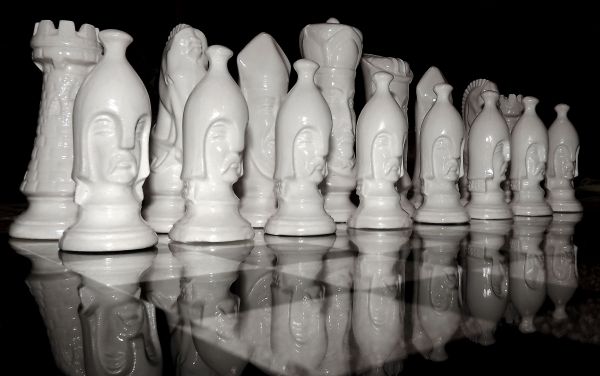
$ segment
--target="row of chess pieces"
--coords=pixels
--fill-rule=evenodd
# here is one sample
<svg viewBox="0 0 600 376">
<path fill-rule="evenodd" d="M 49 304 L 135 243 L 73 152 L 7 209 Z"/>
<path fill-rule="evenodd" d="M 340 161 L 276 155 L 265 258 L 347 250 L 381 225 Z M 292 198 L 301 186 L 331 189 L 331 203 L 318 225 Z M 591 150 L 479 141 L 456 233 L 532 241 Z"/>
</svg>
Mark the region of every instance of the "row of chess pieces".
<svg viewBox="0 0 600 376">
<path fill-rule="evenodd" d="M 208 44 L 203 32 L 184 24 L 176 26 L 169 36 L 161 62 L 158 117 L 152 131 L 150 99 L 143 83 L 125 57 L 132 37 L 120 30 L 98 30 L 87 24 L 76 31 L 73 22 L 61 21 L 57 30 L 51 20 L 37 23 L 32 37 L 33 59 L 45 74 L 37 137 L 22 190 L 29 200 L 29 208 L 11 224 L 10 235 L 21 238 L 60 239 L 61 250 L 112 251 L 150 247 L 158 242 L 156 233 L 166 233 L 177 242 L 225 242 L 252 239 L 255 226 L 272 235 L 307 236 L 335 233 L 335 222 L 362 229 L 387 229 L 410 228 L 413 222 L 440 224 L 464 223 L 474 219 L 504 219 L 516 216 L 548 216 L 554 211 L 581 212 L 571 181 L 577 173 L 578 135 L 567 117 L 568 105 L 557 105 L 557 119 L 548 130 L 535 113 L 537 98 L 512 95 L 500 98 L 496 85 L 488 80 L 476 80 L 465 90 L 461 116 L 452 103 L 450 86 L 436 67 L 429 68 L 417 85 L 415 130 L 417 155 L 412 184 L 407 172 L 408 100 L 412 71 L 402 59 L 362 54 L 362 33 L 331 18 L 327 23 L 307 25 L 301 32 L 300 42 L 303 58 L 293 64 L 299 79 L 288 92 L 290 63 L 276 41 L 264 32 L 255 37 L 238 55 L 239 86 L 232 78 L 226 64 L 233 54 L 227 47 Z M 354 81 L 359 62 L 363 67 L 368 101 L 356 121 L 353 105 Z M 356 208 L 349 198 L 355 188 L 361 202 Z M 239 200 L 232 187 L 240 178 Z M 510 186 L 502 185 L 510 167 Z M 545 174 L 548 196 L 540 186 Z M 148 200 L 142 212 L 144 191 Z"/>
<path fill-rule="evenodd" d="M 335 235 L 306 238 L 269 236 L 257 229 L 255 240 L 237 243 L 187 244 L 172 242 L 162 234 L 156 251 L 103 254 L 58 252 L 57 241 L 11 240 L 13 249 L 32 260 L 32 272 L 27 281 L 47 327 L 54 354 L 64 354 L 68 347 L 77 361 L 56 357 L 57 364 L 65 374 L 79 374 L 72 367 L 84 367 L 88 374 L 102 374 L 95 368 L 112 364 L 95 360 L 128 343 L 137 342 L 120 367 L 135 361 L 138 374 L 156 374 L 151 370 L 160 370 L 160 348 L 169 348 L 152 341 L 157 327 L 155 309 L 162 311 L 170 327 L 172 355 L 184 374 L 208 374 L 205 366 L 219 374 L 239 374 L 248 362 L 272 374 L 287 374 L 285 367 L 298 366 L 305 368 L 304 374 L 345 375 L 406 358 L 410 352 L 417 352 L 434 361 L 446 360 L 445 344 L 463 336 L 485 347 L 495 342 L 497 324 L 502 321 L 517 325 L 525 333 L 570 323 L 566 307 L 578 286 L 577 253 L 572 234 L 581 214 L 556 214 L 552 217 L 520 217 L 515 220 L 474 220 L 472 226 L 435 226 L 418 224 L 412 229 L 389 231 L 348 230 L 339 224 Z M 540 311 L 548 296 L 554 305 L 553 313 Z M 413 282 L 412 301 L 405 300 L 408 280 Z M 172 333 L 188 333 L 188 342 Z M 97 349 L 83 357 L 82 348 Z M 94 337 L 103 333 L 102 341 Z"/>
</svg>

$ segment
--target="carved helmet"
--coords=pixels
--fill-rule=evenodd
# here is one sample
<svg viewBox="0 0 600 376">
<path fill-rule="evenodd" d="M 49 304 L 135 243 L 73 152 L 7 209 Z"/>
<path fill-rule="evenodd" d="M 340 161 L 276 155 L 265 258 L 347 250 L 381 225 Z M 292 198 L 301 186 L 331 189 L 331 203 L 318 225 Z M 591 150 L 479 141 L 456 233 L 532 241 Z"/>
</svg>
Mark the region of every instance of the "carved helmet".
<svg viewBox="0 0 600 376">
<path fill-rule="evenodd" d="M 551 178 L 556 176 L 555 164 L 556 152 L 561 151 L 567 153 L 571 162 L 575 164 L 574 176 L 578 176 L 578 169 L 579 139 L 576 129 L 567 117 L 569 106 L 565 104 L 560 104 L 554 107 L 557 113 L 557 117 L 548 130 L 549 148 L 549 155 L 547 163 L 547 176 Z"/>
</svg>

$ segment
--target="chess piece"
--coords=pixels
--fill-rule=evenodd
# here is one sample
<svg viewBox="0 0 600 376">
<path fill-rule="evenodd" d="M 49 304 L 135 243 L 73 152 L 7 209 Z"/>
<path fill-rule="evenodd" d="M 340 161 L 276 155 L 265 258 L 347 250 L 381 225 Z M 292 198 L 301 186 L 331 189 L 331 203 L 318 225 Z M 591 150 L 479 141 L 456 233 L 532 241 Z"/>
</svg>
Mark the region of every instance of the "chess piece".
<svg viewBox="0 0 600 376">
<path fill-rule="evenodd" d="M 104 254 L 91 254 L 62 252 L 60 256 L 65 266 L 81 276 L 79 317 L 81 322 L 86 375 L 162 375 L 162 355 L 157 330 L 157 326 L 154 306 L 150 303 L 140 300 L 140 277 L 151 265 L 155 256 L 155 251 Z"/>
<path fill-rule="evenodd" d="M 484 107 L 471 125 L 468 141 L 470 153 L 468 167 L 469 190 L 471 194 L 471 201 L 465 206 L 471 218 L 482 219 L 503 219 L 512 218 L 512 212 L 505 200 L 504 192 L 499 184 L 506 179 L 506 173 L 510 157 L 510 135 L 505 121 L 497 107 L 498 93 L 493 91 L 486 90 L 481 95 L 485 103 Z"/>
<path fill-rule="evenodd" d="M 142 186 L 149 172 L 148 147 L 151 117 L 150 101 L 144 84 L 126 59 L 126 49 L 133 39 L 127 33 L 117 30 L 105 30 L 98 34 L 105 51 L 100 61 L 83 82 L 75 100 L 73 113 L 74 135 L 74 157 L 73 176 L 76 182 L 75 201 L 79 208 L 76 222 L 64 232 L 60 242 L 60 248 L 69 251 L 89 252 L 100 251 L 116 251 L 145 248 L 157 244 L 157 236 L 141 217 L 140 209 L 143 197 Z"/>
<path fill-rule="evenodd" d="M 183 164 L 184 196 L 186 200 L 185 214 L 171 229 L 169 236 L 172 240 L 180 242 L 220 242 L 252 239 L 254 233 L 250 224 L 240 216 L 238 207 L 239 201 L 231 187 L 243 173 L 241 155 L 244 148 L 244 137 L 248 116 L 247 105 L 239 88 L 227 70 L 227 63 L 233 52 L 224 46 L 214 45 L 208 48 L 209 69 L 206 75 L 193 90 L 185 106 L 183 121 Z"/>
<path fill-rule="evenodd" d="M 522 101 L 523 97 L 520 95 L 511 94 L 507 97 L 501 95 L 499 99 L 499 106 L 506 123 L 511 134 L 514 127 L 523 113 L 524 109 Z M 510 180 L 506 179 L 502 184 L 505 196 L 505 202 L 510 203 L 512 198 L 512 194 L 510 186 Z M 509 164 L 509 170 L 510 168 L 510 162 Z"/>
<path fill-rule="evenodd" d="M 183 145 L 182 139 L 184 106 L 189 96 L 196 85 L 205 75 L 208 61 L 205 53 L 207 48 L 207 40 L 202 32 L 185 24 L 179 24 L 171 31 L 162 56 L 159 81 L 159 97 L 157 121 L 151 133 L 150 146 L 150 165 L 151 171 L 148 181 L 148 191 L 147 200 L 149 204 L 145 207 L 143 214 L 149 225 L 158 233 L 168 233 L 176 221 L 184 215 L 183 183 L 181 180 Z"/>
<path fill-rule="evenodd" d="M 374 74 L 380 71 L 384 71 L 393 75 L 389 88 L 394 98 L 404 113 L 408 125 L 409 86 L 413 78 L 413 73 L 410 68 L 408 63 L 398 58 L 384 57 L 368 54 L 363 54 L 361 61 L 361 65 L 365 87 L 365 94 L 367 102 L 375 91 L 375 87 L 373 79 Z M 407 160 L 408 152 L 406 147 L 404 152 L 403 161 L 403 168 L 405 172 L 396 185 L 401 197 L 401 206 L 412 218 L 416 207 L 408 200 L 407 195 L 412 186 L 412 182 L 407 170 Z"/>
<path fill-rule="evenodd" d="M 535 108 L 539 99 L 532 97 L 525 97 L 523 101 L 525 111 L 515 126 L 511 135 L 511 149 L 512 159 L 510 174 L 511 186 L 513 193 L 512 210 L 514 215 L 527 216 L 544 216 L 552 214 L 552 209 L 544 199 L 544 191 L 539 184 L 544 178 L 548 153 L 548 133 L 543 123 L 536 113 Z"/>
<path fill-rule="evenodd" d="M 464 136 L 465 140 L 469 140 L 470 136 L 470 130 L 474 121 L 484 107 L 484 100 L 481 94 L 487 90 L 498 92 L 498 89 L 495 83 L 486 79 L 478 79 L 471 82 L 465 90 L 462 101 L 462 115 L 465 129 Z M 463 153 L 463 161 L 465 174 L 461 178 L 459 182 L 459 186 L 461 197 L 461 202 L 465 205 L 470 201 L 470 193 L 468 189 L 469 155 L 469 143 L 466 141 Z"/>
<path fill-rule="evenodd" d="M 415 220 L 419 222 L 432 223 L 466 223 L 469 219 L 468 213 L 459 201 L 459 195 L 456 188 L 457 181 L 463 174 L 462 152 L 464 143 L 464 129 L 460 116 L 450 101 L 452 87 L 447 84 L 438 84 L 433 88 L 438 97 L 423 121 L 421 132 L 420 160 L 421 166 L 420 172 L 423 185 L 424 203 L 417 209 Z"/>
<path fill-rule="evenodd" d="M 51 20 L 44 20 L 35 24 L 31 45 L 33 50 L 32 57 L 36 65 L 44 74 L 36 140 L 27 172 L 21 185 L 21 191 L 27 198 L 29 205 L 25 212 L 16 218 L 9 230 L 10 236 L 18 238 L 39 239 L 60 239 L 62 232 L 76 220 L 77 208 L 73 200 L 75 189 L 75 183 L 72 179 L 73 161 L 73 139 L 72 116 L 75 97 L 85 77 L 98 61 L 101 53 L 97 29 L 88 24 L 83 24 L 77 32 L 73 22 L 61 20 L 57 30 Z"/>
<path fill-rule="evenodd" d="M 275 136 L 276 140 L 276 160 L 275 175 L 278 204 L 277 212 L 267 221 L 265 228 L 266 234 L 300 236 L 333 234 L 335 230 L 335 222 L 324 210 L 323 198 L 317 187 L 327 173 L 327 166 L 325 160 L 329 150 L 329 136 L 332 124 L 330 111 L 325 100 L 315 85 L 314 78 L 318 65 L 310 60 L 302 59 L 294 62 L 294 68 L 298 74 L 298 80 L 287 96 L 278 114 Z"/>
<path fill-rule="evenodd" d="M 392 77 L 389 73 L 379 72 L 373 75 L 377 90 L 367 103 L 359 116 L 357 130 L 357 155 L 358 185 L 357 192 L 360 198 L 360 205 L 348 221 L 348 226 L 354 228 L 390 229 L 395 228 L 408 228 L 412 223 L 410 216 L 401 208 L 400 195 L 396 189 L 395 184 L 404 174 L 403 155 L 406 151 L 408 129 L 405 116 L 401 109 L 393 98 L 389 88 Z"/>
<path fill-rule="evenodd" d="M 548 192 L 547 201 L 554 212 L 579 212 L 583 211 L 582 205 L 575 197 L 575 192 L 573 188 L 573 178 L 578 177 L 578 168 L 579 138 L 576 130 L 573 125 L 567 117 L 569 106 L 565 104 L 559 104 L 554 108 L 557 113 L 557 117 L 548 130 L 549 147 L 546 177 L 546 188 Z"/>
<path fill-rule="evenodd" d="M 283 99 L 287 93 L 290 70 L 290 63 L 278 44 L 269 34 L 261 33 L 252 40 L 238 55 L 237 62 L 240 79 L 241 90 L 248 105 L 249 117 L 246 139 L 246 146 L 244 154 L 244 175 L 241 180 L 243 193 L 241 198 L 240 211 L 243 217 L 255 227 L 264 227 L 269 217 L 273 215 L 276 209 L 276 199 L 274 185 L 275 157 L 275 132 L 276 118 Z"/>
<path fill-rule="evenodd" d="M 434 92 L 434 86 L 441 83 L 446 83 L 446 80 L 437 67 L 431 66 L 425 73 L 419 82 L 416 88 L 415 123 L 416 146 L 415 165 L 413 173 L 412 185 L 413 189 L 413 194 L 411 201 L 415 208 L 417 209 L 422 205 L 423 201 L 421 174 L 421 130 L 423 121 L 426 115 L 430 110 L 436 100 L 436 95 Z M 452 103 L 452 97 L 449 96 L 450 103 Z"/>
<path fill-rule="evenodd" d="M 325 197 L 325 208 L 328 214 L 337 222 L 346 222 L 355 209 L 349 198 L 350 194 L 356 185 L 354 148 L 356 119 L 353 106 L 356 70 L 362 53 L 362 33 L 356 28 L 341 24 L 334 18 L 330 18 L 327 23 L 307 25 L 301 32 L 300 41 L 302 57 L 316 62 L 319 66 L 318 70 L 315 75 L 315 81 L 330 108 L 333 123 L 330 135 L 330 143 L 331 147 L 327 160 L 329 172 L 321 188 Z"/>
</svg>

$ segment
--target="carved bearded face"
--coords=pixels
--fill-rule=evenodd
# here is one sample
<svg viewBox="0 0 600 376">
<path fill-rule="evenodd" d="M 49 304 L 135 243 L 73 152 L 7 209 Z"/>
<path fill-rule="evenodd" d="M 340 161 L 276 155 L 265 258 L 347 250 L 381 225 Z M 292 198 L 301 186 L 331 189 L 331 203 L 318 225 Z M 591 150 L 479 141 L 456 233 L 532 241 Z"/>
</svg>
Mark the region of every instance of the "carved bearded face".
<svg viewBox="0 0 600 376">
<path fill-rule="evenodd" d="M 493 180 L 496 182 L 501 182 L 505 180 L 506 176 L 506 172 L 508 167 L 508 163 L 510 159 L 510 147 L 508 142 L 501 142 L 496 145 L 492 158 Z"/>
<path fill-rule="evenodd" d="M 319 139 L 321 136 L 314 130 L 308 127 L 301 130 L 296 137 L 294 144 L 294 167 L 296 178 L 301 179 L 306 179 L 315 183 L 320 183 L 323 179 L 327 172 L 324 152 L 319 146 L 321 143 Z"/>
<path fill-rule="evenodd" d="M 381 179 L 394 183 L 399 179 L 402 174 L 402 158 L 401 149 L 396 140 L 387 132 L 383 132 L 376 136 L 373 142 L 372 149 L 373 173 L 376 180 Z"/>
<path fill-rule="evenodd" d="M 545 170 L 546 154 L 545 150 L 543 146 L 538 144 L 531 144 L 527 150 L 526 155 L 526 164 L 527 178 L 534 181 L 542 181 L 544 178 Z"/>
<path fill-rule="evenodd" d="M 433 163 L 434 175 L 436 179 L 451 181 L 455 181 L 458 179 L 460 171 L 459 159 L 460 155 L 454 155 L 452 142 L 449 138 L 442 136 L 436 140 L 433 146 Z"/>
<path fill-rule="evenodd" d="M 241 151 L 234 146 L 239 143 L 232 139 L 237 136 L 232 127 L 224 123 L 216 123 L 210 127 L 207 133 L 205 151 L 207 178 L 212 181 L 222 181 L 228 183 L 235 183 L 242 174 Z"/>
<path fill-rule="evenodd" d="M 554 155 L 555 176 L 569 180 L 575 178 L 575 165 L 571 158 L 571 153 L 567 146 L 561 145 L 556 148 Z"/>
<path fill-rule="evenodd" d="M 330 108 L 334 127 L 333 126 L 332 134 L 334 138 L 335 145 L 335 150 L 332 150 L 336 165 L 344 169 L 352 169 L 354 164 L 354 137 L 352 124 L 354 124 L 355 116 L 353 109 L 354 86 L 352 76 L 352 81 L 342 80 L 336 81 L 336 86 L 326 87 L 322 87 L 322 93 Z"/>
</svg>

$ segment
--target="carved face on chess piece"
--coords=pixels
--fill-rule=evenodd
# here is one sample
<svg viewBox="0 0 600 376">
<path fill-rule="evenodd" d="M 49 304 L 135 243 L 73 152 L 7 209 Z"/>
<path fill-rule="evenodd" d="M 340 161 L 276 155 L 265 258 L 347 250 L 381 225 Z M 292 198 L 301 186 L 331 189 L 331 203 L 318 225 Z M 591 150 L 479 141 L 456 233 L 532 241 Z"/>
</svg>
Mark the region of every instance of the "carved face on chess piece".
<svg viewBox="0 0 600 376">
<path fill-rule="evenodd" d="M 313 127 L 308 126 L 301 129 L 297 134 L 294 140 L 293 149 L 293 155 L 294 175 L 297 179 L 310 181 L 317 184 L 321 182 L 327 173 L 325 158 L 326 154 L 326 149 L 323 142 L 326 138 Z"/>
<path fill-rule="evenodd" d="M 499 99 L 500 101 L 500 109 L 509 129 L 510 134 L 511 133 L 523 112 L 524 108 L 522 101 L 523 99 L 522 95 L 509 94 L 508 97 L 502 95 Z"/>
</svg>

